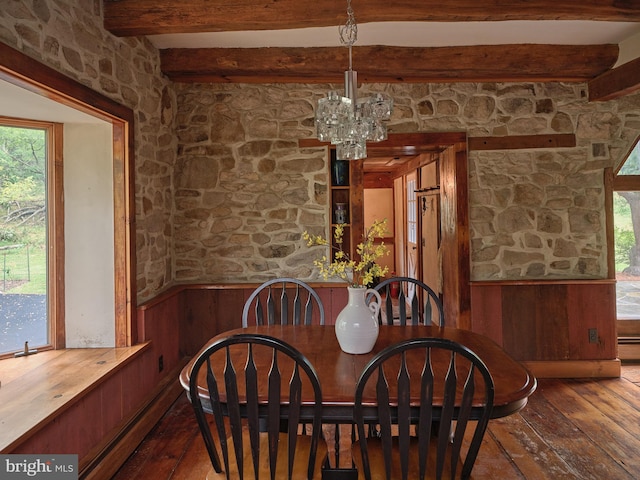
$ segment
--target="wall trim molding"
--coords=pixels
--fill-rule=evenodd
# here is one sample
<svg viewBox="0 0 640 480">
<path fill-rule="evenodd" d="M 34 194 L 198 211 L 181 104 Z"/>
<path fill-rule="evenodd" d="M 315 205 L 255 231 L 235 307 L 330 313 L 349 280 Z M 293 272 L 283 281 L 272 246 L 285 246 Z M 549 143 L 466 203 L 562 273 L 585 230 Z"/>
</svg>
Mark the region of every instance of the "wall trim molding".
<svg viewBox="0 0 640 480">
<path fill-rule="evenodd" d="M 621 364 L 620 359 L 613 359 L 611 360 L 575 360 L 547 361 L 526 361 L 520 362 L 537 378 L 601 378 L 620 377 L 621 373 Z"/>
</svg>

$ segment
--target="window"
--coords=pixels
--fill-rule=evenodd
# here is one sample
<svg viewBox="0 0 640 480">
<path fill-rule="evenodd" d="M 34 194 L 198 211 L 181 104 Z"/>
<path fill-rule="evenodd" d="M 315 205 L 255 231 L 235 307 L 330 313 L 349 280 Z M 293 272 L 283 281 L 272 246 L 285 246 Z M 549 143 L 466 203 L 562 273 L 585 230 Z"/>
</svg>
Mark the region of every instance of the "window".
<svg viewBox="0 0 640 480">
<path fill-rule="evenodd" d="M 614 219 L 615 263 L 617 299 L 617 315 L 619 319 L 628 320 L 640 320 L 640 256 L 640 148 L 637 143 L 618 172 L 614 185 L 613 203 Z"/>
<path fill-rule="evenodd" d="M 45 66 L 17 51 L 5 48 L 0 61 L 0 116 L 18 118 L 28 117 L 52 124 L 52 138 L 61 140 L 49 146 L 54 158 L 49 162 L 48 193 L 48 223 L 55 226 L 48 233 L 48 307 L 51 329 L 49 335 L 53 348 L 128 346 L 137 343 L 136 324 L 134 320 L 135 270 L 135 242 L 131 231 L 134 223 L 132 137 L 133 111 Z"/>
<path fill-rule="evenodd" d="M 416 180 L 411 179 L 407 181 L 407 234 L 409 243 L 417 243 L 417 198 L 415 190 L 416 190 Z"/>
<path fill-rule="evenodd" d="M 47 297 L 48 276 L 47 259 L 48 249 L 47 232 L 54 226 L 48 225 L 47 190 L 50 153 L 50 148 L 54 143 L 53 124 L 47 123 L 0 119 L 0 206 L 2 213 L 0 217 L 0 248 L 2 272 L 0 287 L 2 298 L 0 304 L 3 314 L 2 336 L 0 336 L 0 354 L 15 352 L 25 348 L 41 348 L 52 344 L 50 334 L 56 328 L 50 328 Z"/>
</svg>

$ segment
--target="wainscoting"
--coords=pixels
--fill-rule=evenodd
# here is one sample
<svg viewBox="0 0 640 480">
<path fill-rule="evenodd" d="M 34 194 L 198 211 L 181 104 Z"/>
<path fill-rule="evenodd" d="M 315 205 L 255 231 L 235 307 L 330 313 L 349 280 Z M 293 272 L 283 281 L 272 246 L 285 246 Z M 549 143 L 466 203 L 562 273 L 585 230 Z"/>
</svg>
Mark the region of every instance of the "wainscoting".
<svg viewBox="0 0 640 480">
<path fill-rule="evenodd" d="M 536 376 L 564 377 L 587 376 L 620 376 L 620 366 L 617 354 L 617 340 L 615 316 L 615 281 L 610 280 L 584 281 L 475 282 L 471 284 L 471 329 L 490 337 L 508 351 L 513 357 L 529 366 Z M 220 332 L 240 327 L 242 307 L 256 284 L 226 284 L 222 285 L 187 285 L 177 286 L 138 309 L 138 326 L 142 342 L 152 338 L 159 355 L 171 358 L 194 355 L 208 339 Z M 327 324 L 334 324 L 338 313 L 346 303 L 347 293 L 343 284 L 327 283 L 313 283 L 324 304 Z M 179 351 L 163 351 L 175 342 L 176 331 L 179 339 Z M 175 327 L 158 329 L 157 325 L 170 325 Z"/>
<path fill-rule="evenodd" d="M 615 308 L 616 297 L 614 280 L 582 281 L 476 282 L 471 284 L 472 316 L 472 330 L 487 335 L 499 344 L 515 358 L 524 363 L 539 377 L 549 377 L 620 376 L 620 364 L 618 359 Z"/>
</svg>

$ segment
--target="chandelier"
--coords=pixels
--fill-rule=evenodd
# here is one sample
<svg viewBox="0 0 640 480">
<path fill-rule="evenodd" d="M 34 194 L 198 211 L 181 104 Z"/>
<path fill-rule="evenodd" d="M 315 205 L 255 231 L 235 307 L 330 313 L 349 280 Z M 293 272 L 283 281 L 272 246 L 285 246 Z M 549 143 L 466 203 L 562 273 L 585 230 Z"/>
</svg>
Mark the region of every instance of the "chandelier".
<svg viewBox="0 0 640 480">
<path fill-rule="evenodd" d="M 344 96 L 340 96 L 338 92 L 332 91 L 318 101 L 315 119 L 318 139 L 323 142 L 330 142 L 336 146 L 336 158 L 346 160 L 354 160 L 367 158 L 366 141 L 378 142 L 387 139 L 387 128 L 384 122 L 389 120 L 393 106 L 393 100 L 382 93 L 378 93 L 373 96 L 359 100 L 357 96 L 357 72 L 352 69 L 352 47 L 357 39 L 357 26 L 351 4 L 351 0 L 347 0 L 347 22 L 339 28 L 340 41 L 342 45 L 347 46 L 349 51 L 349 65 L 348 70 L 344 72 Z"/>
</svg>

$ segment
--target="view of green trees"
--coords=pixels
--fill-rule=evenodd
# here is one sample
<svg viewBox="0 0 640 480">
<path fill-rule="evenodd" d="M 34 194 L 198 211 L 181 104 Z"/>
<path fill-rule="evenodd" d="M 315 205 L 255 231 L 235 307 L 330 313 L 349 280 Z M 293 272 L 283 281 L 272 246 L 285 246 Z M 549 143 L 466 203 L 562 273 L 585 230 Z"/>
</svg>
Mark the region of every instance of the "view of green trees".
<svg viewBox="0 0 640 480">
<path fill-rule="evenodd" d="M 29 293 L 46 294 L 46 133 L 41 129 L 0 126 L 0 267 L 2 271 L 0 278 L 0 291 L 8 293 Z"/>
<path fill-rule="evenodd" d="M 614 227 L 616 272 L 626 271 L 635 275 L 640 274 L 640 230 L 640 191 L 631 191 L 625 192 L 621 191 L 614 194 Z M 640 175 L 640 148 L 636 145 L 621 169 L 618 175 Z"/>
</svg>

